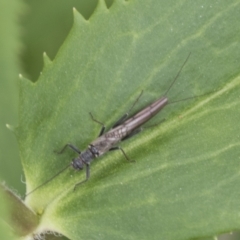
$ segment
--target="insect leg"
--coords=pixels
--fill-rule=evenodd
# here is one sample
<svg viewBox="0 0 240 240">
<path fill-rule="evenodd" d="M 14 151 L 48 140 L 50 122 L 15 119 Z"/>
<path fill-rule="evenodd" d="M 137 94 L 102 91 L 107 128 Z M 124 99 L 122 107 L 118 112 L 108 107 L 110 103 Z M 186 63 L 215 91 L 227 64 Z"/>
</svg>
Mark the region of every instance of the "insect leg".
<svg viewBox="0 0 240 240">
<path fill-rule="evenodd" d="M 125 157 L 129 162 L 135 162 L 135 160 L 133 160 L 129 159 L 129 158 L 122 148 L 119 146 L 115 146 L 117 147 L 114 147 L 108 150 L 110 151 L 117 150 L 121 150 L 121 151 Z"/>
<path fill-rule="evenodd" d="M 77 148 L 77 147 L 73 145 L 68 143 L 68 144 L 65 145 L 59 152 L 55 151 L 57 154 L 61 154 L 65 151 L 67 147 L 71 148 L 71 149 L 79 154 L 82 152 Z"/>
<path fill-rule="evenodd" d="M 76 184 L 75 184 L 73 192 L 74 191 L 75 191 L 77 187 L 87 181 L 88 181 L 88 180 L 90 177 L 90 165 L 88 164 L 86 164 L 86 179 Z"/>
<path fill-rule="evenodd" d="M 89 112 L 90 115 L 93 121 L 101 125 L 102 127 L 98 136 L 99 138 L 104 132 L 106 127 L 105 126 L 103 123 L 99 121 L 94 118 L 91 112 Z"/>
<path fill-rule="evenodd" d="M 127 112 L 111 127 L 114 128 L 120 125 L 128 118 L 129 115 L 129 111 L 130 113 L 132 109 L 138 101 L 141 96 L 143 92 L 142 90 L 140 94 L 131 107 L 128 111 L 128 112 Z"/>
</svg>

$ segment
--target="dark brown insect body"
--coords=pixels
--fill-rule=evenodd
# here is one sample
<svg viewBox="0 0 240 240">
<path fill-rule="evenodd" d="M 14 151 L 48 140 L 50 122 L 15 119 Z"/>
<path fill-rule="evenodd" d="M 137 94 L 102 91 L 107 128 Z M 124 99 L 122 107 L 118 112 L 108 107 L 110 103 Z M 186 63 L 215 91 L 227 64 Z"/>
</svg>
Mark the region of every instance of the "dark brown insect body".
<svg viewBox="0 0 240 240">
<path fill-rule="evenodd" d="M 78 170 L 82 170 L 86 164 L 86 179 L 74 186 L 75 187 L 80 184 L 88 180 L 90 176 L 90 168 L 89 166 L 91 161 L 96 158 L 111 150 L 121 150 L 127 159 L 129 160 L 127 156 L 121 147 L 116 146 L 119 142 L 136 134 L 142 130 L 139 127 L 149 120 L 154 116 L 168 103 L 168 99 L 166 97 L 162 97 L 147 107 L 142 110 L 132 117 L 126 120 L 128 115 L 124 116 L 121 121 L 114 125 L 114 127 L 109 131 L 103 134 L 105 127 L 103 126 L 99 137 L 91 143 L 89 144 L 88 149 L 79 154 L 79 156 L 72 161 L 72 165 L 74 169 Z M 76 147 L 68 143 L 64 148 L 68 146 L 69 147 L 76 151 Z M 96 120 L 93 118 L 94 122 Z"/>
</svg>

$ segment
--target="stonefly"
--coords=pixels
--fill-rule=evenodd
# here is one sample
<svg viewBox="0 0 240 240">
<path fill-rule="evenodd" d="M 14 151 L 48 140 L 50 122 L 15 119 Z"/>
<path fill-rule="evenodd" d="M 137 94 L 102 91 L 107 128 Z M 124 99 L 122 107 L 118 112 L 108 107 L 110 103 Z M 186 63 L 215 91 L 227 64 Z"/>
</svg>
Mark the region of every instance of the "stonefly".
<svg viewBox="0 0 240 240">
<path fill-rule="evenodd" d="M 189 54 L 172 82 L 162 97 L 158 99 L 148 106 L 133 116 L 134 117 L 129 118 L 129 113 L 135 105 L 139 99 L 142 94 L 142 92 L 136 100 L 128 112 L 123 115 L 112 127 L 108 132 L 105 132 L 105 128 L 104 124 L 96 120 L 90 112 L 91 119 L 96 122 L 102 126 L 98 138 L 89 144 L 87 149 L 82 152 L 76 147 L 71 144 L 66 144 L 63 148 L 59 153 L 61 154 L 68 147 L 79 154 L 77 157 L 72 160 L 72 162 L 52 177 L 25 195 L 27 196 L 48 183 L 57 176 L 71 166 L 77 170 L 83 170 L 86 165 L 86 179 L 74 185 L 74 190 L 78 186 L 87 181 L 90 177 L 90 163 L 95 159 L 99 157 L 105 153 L 109 151 L 116 150 L 121 150 L 121 151 L 127 160 L 131 161 L 127 155 L 121 147 L 116 145 L 120 142 L 130 138 L 138 133 L 142 130 L 141 126 L 156 115 L 162 109 L 169 103 L 166 96 L 176 81 L 180 74 L 184 66 L 187 62 L 191 54 L 190 52 Z M 176 101 L 173 103 L 177 102 L 198 97 L 200 96 L 195 96 Z"/>
</svg>

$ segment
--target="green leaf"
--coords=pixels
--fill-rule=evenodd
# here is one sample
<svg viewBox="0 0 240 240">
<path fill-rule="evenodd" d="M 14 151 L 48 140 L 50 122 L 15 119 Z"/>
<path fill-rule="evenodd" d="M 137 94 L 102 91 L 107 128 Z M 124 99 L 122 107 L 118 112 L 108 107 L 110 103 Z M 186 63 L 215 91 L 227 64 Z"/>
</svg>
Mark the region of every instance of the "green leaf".
<svg viewBox="0 0 240 240">
<path fill-rule="evenodd" d="M 70 168 L 60 175 L 27 197 L 26 203 L 42 217 L 39 231 L 50 229 L 73 239 L 160 239 L 190 239 L 216 236 L 217 234 L 239 228 L 239 158 L 240 154 L 239 113 L 240 79 L 239 74 L 240 52 L 238 24 L 240 5 L 238 1 L 220 1 L 216 2 L 202 1 L 149 1 L 137 0 L 125 1 L 117 0 L 109 10 L 101 0 L 92 17 L 87 21 L 74 10 L 74 24 L 71 32 L 53 62 L 46 58 L 42 74 L 36 84 L 21 78 L 20 102 L 20 122 L 17 132 L 21 157 L 26 177 L 28 192 L 45 182 L 70 163 L 76 154 L 69 150 L 60 155 L 54 154 L 69 141 L 83 150 L 99 134 L 100 126 L 90 119 L 89 112 L 98 120 L 110 126 L 129 109 L 143 89 L 144 93 L 134 110 L 135 113 L 163 95 L 170 85 L 189 53 L 192 52 L 190 59 L 168 95 L 170 102 L 193 96 L 206 95 L 190 100 L 169 105 L 147 125 L 153 125 L 166 119 L 163 123 L 148 129 L 121 145 L 131 159 L 135 159 L 136 163 L 127 163 L 121 152 L 110 152 L 91 163 L 91 179 L 73 192 L 74 185 L 85 178 L 85 172 L 76 172 Z"/>
</svg>

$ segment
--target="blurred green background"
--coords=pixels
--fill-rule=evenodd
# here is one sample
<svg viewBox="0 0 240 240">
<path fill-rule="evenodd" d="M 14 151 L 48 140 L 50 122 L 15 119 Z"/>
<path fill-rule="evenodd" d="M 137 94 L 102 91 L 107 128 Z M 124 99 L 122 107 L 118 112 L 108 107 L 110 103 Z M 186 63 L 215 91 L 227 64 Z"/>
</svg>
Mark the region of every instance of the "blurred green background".
<svg viewBox="0 0 240 240">
<path fill-rule="evenodd" d="M 73 20 L 72 10 L 74 6 L 87 20 L 90 17 L 97 4 L 97 0 L 44 0 L 40 1 L 34 0 L 27 0 L 23 1 L 13 0 L 9 1 L 5 0 L 0 0 L 0 71 L 0 140 L 0 180 L 5 182 L 7 186 L 23 196 L 25 191 L 24 176 L 22 169 L 16 140 L 14 135 L 10 130 L 6 128 L 6 124 L 13 126 L 17 126 L 18 122 L 18 75 L 20 73 L 32 81 L 37 81 L 43 66 L 43 52 L 46 52 L 50 59 L 54 59 L 55 55 L 67 36 L 71 28 Z M 218 237 L 219 240 L 235 240 L 240 239 L 240 234 L 235 233 L 231 235 L 227 234 Z M 107 7 L 111 7 L 113 0 L 106 0 Z"/>
</svg>

